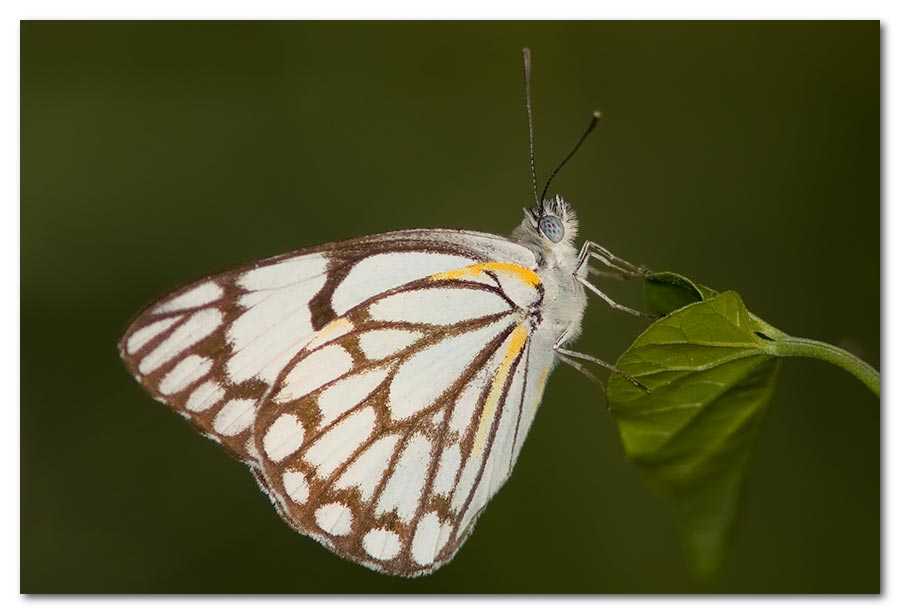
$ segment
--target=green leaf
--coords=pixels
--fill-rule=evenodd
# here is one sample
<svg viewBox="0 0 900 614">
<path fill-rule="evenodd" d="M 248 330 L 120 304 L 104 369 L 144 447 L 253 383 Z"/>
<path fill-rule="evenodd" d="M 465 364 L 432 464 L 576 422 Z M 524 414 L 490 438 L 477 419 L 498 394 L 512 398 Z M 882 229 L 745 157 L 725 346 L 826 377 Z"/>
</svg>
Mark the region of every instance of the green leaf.
<svg viewBox="0 0 900 614">
<path fill-rule="evenodd" d="M 692 293 L 705 299 L 681 308 L 651 325 L 620 358 L 616 366 L 648 387 L 648 393 L 615 373 L 611 376 L 608 390 L 611 411 L 616 419 L 626 453 L 651 481 L 677 507 L 693 569 L 703 578 L 711 576 L 720 565 L 737 512 L 743 476 L 764 410 L 771 401 L 780 361 L 770 352 L 769 341 L 757 334 L 756 319 L 749 314 L 738 294 L 731 292 L 715 294 L 677 275 L 654 283 L 658 295 L 678 296 L 665 287 L 680 288 L 682 298 Z"/>
<path fill-rule="evenodd" d="M 644 286 L 644 301 L 651 314 L 670 314 L 651 325 L 620 358 L 616 366 L 624 374 L 644 384 L 651 394 L 619 375 L 611 375 L 608 394 L 611 410 L 617 421 L 625 452 L 676 508 L 682 525 L 691 566 L 701 578 L 709 578 L 720 567 L 737 512 L 745 470 L 762 416 L 773 395 L 781 357 L 810 357 L 831 362 L 857 377 L 876 394 L 880 395 L 880 376 L 876 370 L 848 352 L 819 341 L 791 337 L 746 310 L 740 297 L 734 292 L 721 293 L 676 273 L 664 272 L 647 276 Z"/>
<path fill-rule="evenodd" d="M 719 293 L 708 287 L 696 283 L 684 276 L 673 272 L 661 272 L 652 274 L 644 279 L 643 294 L 644 303 L 651 314 L 665 315 L 682 307 L 714 296 Z"/>
</svg>

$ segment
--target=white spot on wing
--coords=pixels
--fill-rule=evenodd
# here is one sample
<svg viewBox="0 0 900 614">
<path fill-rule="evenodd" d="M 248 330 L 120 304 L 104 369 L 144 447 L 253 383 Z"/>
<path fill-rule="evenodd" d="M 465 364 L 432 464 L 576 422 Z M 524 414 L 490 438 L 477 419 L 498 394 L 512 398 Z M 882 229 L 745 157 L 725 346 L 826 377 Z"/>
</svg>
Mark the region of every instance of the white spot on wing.
<svg viewBox="0 0 900 614">
<path fill-rule="evenodd" d="M 304 474 L 298 471 L 286 471 L 283 475 L 283 486 L 289 498 L 296 503 L 302 505 L 308 500 L 309 492 L 309 484 Z"/>
<path fill-rule="evenodd" d="M 433 345 L 419 351 L 400 366 L 390 385 L 389 402 L 391 417 L 396 420 L 407 418 L 426 408 L 450 387 L 465 371 L 480 352 L 505 328 L 511 324 L 510 318 L 505 319 L 466 333 L 449 337 Z"/>
<path fill-rule="evenodd" d="M 493 292 L 466 287 L 435 287 L 396 293 L 382 298 L 369 307 L 369 313 L 373 319 L 384 321 L 395 321 L 439 325 L 446 325 L 508 311 L 512 308 L 505 300 Z"/>
<path fill-rule="evenodd" d="M 295 365 L 283 379 L 282 386 L 274 400 L 278 403 L 283 403 L 301 398 L 316 389 L 334 380 L 348 372 L 353 366 L 352 358 L 346 350 L 338 345 L 330 345 L 322 348 L 312 353 Z"/>
<path fill-rule="evenodd" d="M 484 367 L 471 379 L 457 399 L 450 418 L 449 433 L 462 437 L 471 425 L 476 412 L 480 408 L 479 404 L 482 394 L 490 385 L 504 357 L 503 345 L 493 354 Z"/>
<path fill-rule="evenodd" d="M 213 302 L 219 299 L 223 296 L 223 290 L 219 285 L 212 281 L 208 281 L 187 291 L 159 306 L 154 309 L 154 313 L 159 313 L 179 310 L 196 308 Z"/>
<path fill-rule="evenodd" d="M 473 259 L 453 255 L 422 252 L 395 252 L 372 255 L 364 259 L 354 266 L 332 295 L 332 307 L 337 315 L 342 315 L 350 309 L 373 296 L 401 285 L 439 273 L 463 267 L 475 263 Z"/>
<path fill-rule="evenodd" d="M 336 469 L 347 460 L 372 433 L 375 425 L 375 413 L 373 408 L 365 407 L 338 422 L 304 453 L 304 459 L 316 466 L 318 474 L 322 477 L 327 477 Z"/>
<path fill-rule="evenodd" d="M 210 408 L 221 400 L 224 396 L 225 390 L 214 381 L 210 380 L 203 383 L 192 392 L 185 404 L 185 409 L 192 412 L 201 412 Z"/>
<path fill-rule="evenodd" d="M 325 389 L 318 397 L 318 405 L 323 417 L 320 428 L 324 428 L 336 419 L 343 413 L 366 399 L 385 379 L 390 371 L 386 369 L 375 369 L 344 378 Z"/>
<path fill-rule="evenodd" d="M 471 455 L 467 459 L 463 469 L 458 483 L 451 500 L 451 509 L 456 512 L 460 511 L 468 496 L 474 484 L 481 463 L 482 455 Z"/>
<path fill-rule="evenodd" d="M 213 428 L 222 435 L 229 436 L 235 436 L 248 429 L 252 424 L 255 414 L 256 407 L 255 401 L 248 399 L 234 399 L 227 402 L 217 414 L 213 422 Z"/>
<path fill-rule="evenodd" d="M 163 377 L 158 386 L 158 391 L 165 395 L 170 395 L 179 392 L 208 373 L 212 367 L 212 360 L 193 353 L 183 359 L 170 371 Z"/>
<path fill-rule="evenodd" d="M 315 513 L 316 524 L 325 531 L 332 535 L 339 536 L 348 534 L 351 530 L 353 517 L 350 509 L 345 505 L 338 503 L 331 503 L 322 506 L 317 509 Z"/>
<path fill-rule="evenodd" d="M 434 480 L 432 489 L 434 494 L 441 495 L 445 495 L 449 494 L 455 482 L 456 475 L 461 464 L 461 455 L 459 443 L 455 443 L 445 449 L 441 457 L 438 470 Z"/>
<path fill-rule="evenodd" d="M 441 531 L 442 525 L 438 516 L 435 512 L 430 512 L 422 517 L 418 524 L 412 541 L 411 550 L 412 559 L 418 564 L 424 566 L 431 565 L 434 561 L 437 554 L 445 545 L 449 536 L 449 532 Z"/>
<path fill-rule="evenodd" d="M 460 436 L 464 435 L 470 425 L 481 396 L 486 385 L 484 371 L 480 371 L 473 380 L 468 383 L 457 399 L 452 413 L 449 428 L 450 432 L 458 434 Z"/>
<path fill-rule="evenodd" d="M 489 490 L 491 494 L 497 491 L 507 478 L 514 462 L 513 451 L 513 446 L 516 433 L 516 428 L 522 396 L 522 388 L 525 369 L 525 361 L 521 359 L 513 376 L 502 408 L 502 412 L 492 447 L 490 481 Z"/>
<path fill-rule="evenodd" d="M 222 324 L 222 315 L 220 311 L 213 308 L 195 313 L 177 328 L 155 348 L 142 359 L 139 366 L 140 372 L 146 375 L 152 372 L 175 357 L 179 353 L 191 347 L 213 333 Z"/>
<path fill-rule="evenodd" d="M 169 328 L 175 323 L 182 319 L 184 316 L 175 316 L 159 320 L 136 331 L 129 337 L 126 343 L 126 349 L 129 354 L 133 354 L 139 350 L 150 341 Z"/>
<path fill-rule="evenodd" d="M 264 290 L 283 287 L 301 282 L 325 273 L 328 260 L 320 254 L 314 253 L 295 257 L 273 264 L 259 267 L 242 275 L 237 283 L 246 290 Z"/>
<path fill-rule="evenodd" d="M 271 425 L 263 438 L 263 448 L 267 457 L 274 462 L 279 462 L 295 452 L 300 448 L 303 442 L 305 431 L 299 420 L 295 416 L 288 414 L 282 414 Z"/>
<path fill-rule="evenodd" d="M 422 497 L 428 468 L 431 460 L 432 444 L 423 434 L 416 433 L 410 439 L 393 470 L 378 501 L 376 512 L 380 514 L 396 509 L 398 517 L 405 522 L 410 521 L 414 516 Z"/>
<path fill-rule="evenodd" d="M 523 445 L 540 403 L 549 374 L 553 366 L 553 357 L 549 354 L 542 354 L 538 352 L 533 352 L 529 355 L 527 382 L 524 398 L 522 418 L 519 423 L 513 457 L 517 457 Z"/>
<path fill-rule="evenodd" d="M 228 329 L 227 336 L 232 345 L 234 353 L 225 365 L 231 380 L 238 383 L 257 377 L 270 384 L 274 382 L 281 371 L 314 335 L 308 303 L 323 286 L 326 280 L 324 275 L 289 285 L 274 291 L 266 291 L 266 296 L 237 318 Z"/>
<path fill-rule="evenodd" d="M 400 435 L 393 434 L 384 437 L 376 441 L 368 448 L 346 469 L 335 483 L 335 487 L 339 489 L 357 487 L 360 492 L 361 499 L 366 502 L 371 498 L 384 472 L 387 468 Z"/>
<path fill-rule="evenodd" d="M 393 531 L 385 529 L 373 529 L 364 536 L 362 544 L 366 552 L 371 556 L 379 560 L 388 560 L 393 558 L 400 552 L 401 544 L 399 536 Z"/>
<path fill-rule="evenodd" d="M 489 486 L 492 476 L 488 474 L 495 469 L 494 459 L 489 459 L 486 464 L 484 470 L 466 510 L 460 523 L 460 527 L 465 530 L 481 511 L 487 503 L 493 492 L 489 490 Z"/>
<path fill-rule="evenodd" d="M 370 360 L 379 360 L 391 355 L 407 347 L 422 337 L 422 333 L 399 329 L 378 329 L 363 333 L 359 336 L 358 343 L 366 358 Z"/>
</svg>

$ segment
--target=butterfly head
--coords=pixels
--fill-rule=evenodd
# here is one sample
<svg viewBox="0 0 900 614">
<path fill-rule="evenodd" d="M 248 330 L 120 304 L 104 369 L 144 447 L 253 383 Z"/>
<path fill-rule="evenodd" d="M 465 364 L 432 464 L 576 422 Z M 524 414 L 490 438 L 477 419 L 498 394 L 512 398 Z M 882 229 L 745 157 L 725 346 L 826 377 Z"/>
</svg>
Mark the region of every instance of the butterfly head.
<svg viewBox="0 0 900 614">
<path fill-rule="evenodd" d="M 570 204 L 557 195 L 551 199 L 544 200 L 539 207 L 534 206 L 525 210 L 525 217 L 521 225 L 514 232 L 514 239 L 544 253 L 552 252 L 560 256 L 573 250 L 578 227 L 577 219 L 574 211 Z"/>
<path fill-rule="evenodd" d="M 575 211 L 570 204 L 563 200 L 561 196 L 555 196 L 550 199 L 544 200 L 540 207 L 535 206 L 525 210 L 525 218 L 516 233 L 522 238 L 529 238 L 547 248 L 551 248 L 555 245 L 564 244 L 572 245 L 578 235 L 578 219 L 575 215 Z"/>
<path fill-rule="evenodd" d="M 544 200 L 540 207 L 536 206 L 525 210 L 526 216 L 522 226 L 530 230 L 537 238 L 550 244 L 573 243 L 577 235 L 578 223 L 573 207 L 558 195 L 551 199 Z"/>
</svg>

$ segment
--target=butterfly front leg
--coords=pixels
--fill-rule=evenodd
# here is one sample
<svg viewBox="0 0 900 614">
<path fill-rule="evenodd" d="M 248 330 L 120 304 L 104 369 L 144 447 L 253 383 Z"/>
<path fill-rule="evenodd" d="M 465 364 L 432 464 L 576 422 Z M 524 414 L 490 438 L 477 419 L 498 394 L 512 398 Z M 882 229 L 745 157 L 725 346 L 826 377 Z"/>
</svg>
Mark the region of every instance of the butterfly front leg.
<svg viewBox="0 0 900 614">
<path fill-rule="evenodd" d="M 560 361 L 574 368 L 600 387 L 605 397 L 606 391 L 604 384 L 582 364 L 574 359 L 579 359 L 589 361 L 621 376 L 636 386 L 649 393 L 648 388 L 632 377 L 619 369 L 615 365 L 593 356 L 565 348 L 564 346 L 572 335 L 571 328 L 564 331 L 558 338 L 554 344 L 553 348 L 557 355 Z"/>
<path fill-rule="evenodd" d="M 577 265 L 573 274 L 573 280 L 603 300 L 611 307 L 629 314 L 650 319 L 654 319 L 653 315 L 642 312 L 618 303 L 590 282 L 587 278 L 587 274 L 594 270 L 588 264 L 589 258 L 594 257 L 619 273 L 623 278 L 646 277 L 650 269 L 633 265 L 617 257 L 601 246 L 591 241 L 586 241 L 581 248 Z"/>
<path fill-rule="evenodd" d="M 574 279 L 580 284 L 597 296 L 606 302 L 609 306 L 613 308 L 635 316 L 651 319 L 655 319 L 655 316 L 634 309 L 620 304 L 616 302 L 611 298 L 600 290 L 586 279 L 575 274 Z"/>
<path fill-rule="evenodd" d="M 584 274 L 588 268 L 589 259 L 593 257 L 612 270 L 608 272 L 595 271 L 601 275 L 628 279 L 646 277 L 653 272 L 643 265 L 634 265 L 623 259 L 616 256 L 606 248 L 592 241 L 586 241 L 580 250 L 576 272 Z"/>
</svg>

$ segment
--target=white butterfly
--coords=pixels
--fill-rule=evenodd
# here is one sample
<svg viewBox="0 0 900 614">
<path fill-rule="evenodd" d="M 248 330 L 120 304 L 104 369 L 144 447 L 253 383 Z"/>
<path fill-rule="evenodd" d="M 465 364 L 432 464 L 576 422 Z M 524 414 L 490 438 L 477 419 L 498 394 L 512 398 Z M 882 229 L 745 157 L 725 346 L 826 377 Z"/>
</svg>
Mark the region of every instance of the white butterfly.
<svg viewBox="0 0 900 614">
<path fill-rule="evenodd" d="M 384 573 L 408 576 L 428 573 L 449 561 L 470 534 L 480 513 L 510 474 L 532 422 L 547 379 L 558 359 L 587 372 L 574 358 L 603 362 L 565 348 L 580 334 L 587 288 L 622 310 L 588 281 L 591 257 L 627 277 L 645 273 L 591 242 L 575 249 L 577 223 L 571 206 L 559 197 L 538 201 L 509 238 L 461 230 L 409 230 L 358 238 L 264 260 L 184 286 L 144 310 L 130 323 L 120 343 L 120 353 L 131 374 L 156 398 L 169 405 L 248 466 L 285 521 L 339 555 Z"/>
</svg>

